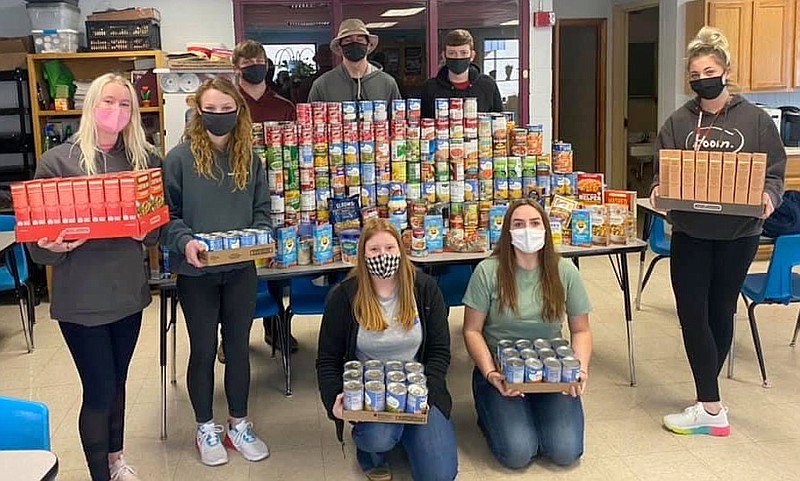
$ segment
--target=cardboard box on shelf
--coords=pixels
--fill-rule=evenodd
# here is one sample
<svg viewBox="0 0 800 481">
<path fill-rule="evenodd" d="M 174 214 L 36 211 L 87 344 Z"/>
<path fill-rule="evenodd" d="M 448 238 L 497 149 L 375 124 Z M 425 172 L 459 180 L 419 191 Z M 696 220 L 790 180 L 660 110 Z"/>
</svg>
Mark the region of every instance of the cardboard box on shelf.
<svg viewBox="0 0 800 481">
<path fill-rule="evenodd" d="M 682 182 L 681 199 L 688 200 L 695 200 L 695 151 L 682 151 Z"/>
<path fill-rule="evenodd" d="M 739 204 L 747 204 L 750 185 L 750 176 L 751 170 L 752 154 L 748 153 L 738 153 L 737 158 L 736 180 L 735 184 L 734 203 Z"/>
<path fill-rule="evenodd" d="M 702 201 L 708 201 L 708 179 L 709 157 L 709 152 L 700 151 L 696 153 L 695 160 L 695 200 Z"/>
<path fill-rule="evenodd" d="M 343 420 L 354 422 L 371 422 L 397 424 L 413 424 L 420 425 L 427 424 L 428 416 L 428 412 L 419 414 L 383 412 L 365 411 L 351 411 L 345 410 L 343 413 Z"/>
<path fill-rule="evenodd" d="M 708 180 L 708 193 L 707 200 L 710 202 L 720 202 L 721 198 L 722 161 L 722 152 L 710 152 L 709 155 Z"/>
<path fill-rule="evenodd" d="M 734 202 L 736 183 L 737 157 L 736 153 L 723 153 L 723 162 L 721 186 L 721 195 L 720 202 L 723 203 L 733 204 Z"/>
<path fill-rule="evenodd" d="M 754 153 L 752 159 L 749 191 L 748 194 L 748 205 L 761 206 L 765 182 L 767 154 L 763 153 Z"/>
<path fill-rule="evenodd" d="M 33 40 L 31 36 L 25 36 L 23 37 L 16 37 L 0 38 L 0 71 L 4 71 L 13 70 L 18 68 L 23 69 L 27 69 L 27 54 L 33 51 Z"/>
</svg>

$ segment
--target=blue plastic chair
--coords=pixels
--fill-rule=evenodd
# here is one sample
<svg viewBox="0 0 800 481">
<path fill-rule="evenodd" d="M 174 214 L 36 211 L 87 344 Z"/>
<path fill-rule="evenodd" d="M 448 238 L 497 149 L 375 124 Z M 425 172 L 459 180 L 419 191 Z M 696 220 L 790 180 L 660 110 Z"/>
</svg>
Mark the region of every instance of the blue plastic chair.
<svg viewBox="0 0 800 481">
<path fill-rule="evenodd" d="M 4 433 L 0 438 L 0 450 L 50 450 L 49 413 L 47 406 L 43 403 L 0 396 L 0 433 Z"/>
<path fill-rule="evenodd" d="M 274 333 L 276 321 L 280 314 L 280 307 L 277 300 L 271 295 L 268 289 L 268 285 L 266 280 L 259 279 L 257 284 L 256 305 L 254 317 L 256 319 L 260 318 L 265 320 L 269 319 Z M 274 342 L 272 354 L 274 358 L 275 353 Z"/>
<path fill-rule="evenodd" d="M 20 290 L 16 291 L 15 283 L 11 271 L 10 266 L 6 264 L 0 267 L 0 292 L 10 291 L 14 291 L 18 299 L 24 299 L 26 304 L 24 313 L 21 303 L 19 306 L 22 325 L 28 351 L 31 352 L 34 347 L 33 326 L 35 322 L 34 295 L 34 290 L 29 280 L 29 269 L 26 254 L 22 244 L 18 244 L 12 247 L 12 248 L 17 267 L 20 280 Z M 15 227 L 15 217 L 12 215 L 0 215 L 0 231 L 5 232 L 14 231 Z M 7 261 L 7 257 L 2 260 Z"/>
<path fill-rule="evenodd" d="M 780 304 L 787 305 L 800 302 L 800 274 L 792 272 L 793 268 L 800 265 L 800 235 L 792 235 L 777 237 L 767 273 L 748 274 L 742 287 L 741 292 L 748 307 L 748 316 L 752 335 L 761 373 L 763 387 L 768 387 L 769 383 L 767 377 L 763 353 L 755 317 L 755 307 L 761 304 Z M 800 329 L 800 312 L 798 316 L 790 346 L 794 346 Z"/>
<path fill-rule="evenodd" d="M 463 298 L 473 272 L 473 266 L 468 264 L 458 264 L 454 265 L 448 265 L 437 269 L 437 283 L 442 293 L 445 303 L 448 308 L 463 305 Z"/>
<path fill-rule="evenodd" d="M 665 230 L 665 219 L 654 216 L 648 240 L 650 250 L 656 255 L 651 261 L 647 269 L 637 293 L 637 308 L 638 310 L 642 293 L 650 279 L 657 263 L 662 260 L 670 258 L 671 246 L 670 239 L 667 238 Z"/>
</svg>

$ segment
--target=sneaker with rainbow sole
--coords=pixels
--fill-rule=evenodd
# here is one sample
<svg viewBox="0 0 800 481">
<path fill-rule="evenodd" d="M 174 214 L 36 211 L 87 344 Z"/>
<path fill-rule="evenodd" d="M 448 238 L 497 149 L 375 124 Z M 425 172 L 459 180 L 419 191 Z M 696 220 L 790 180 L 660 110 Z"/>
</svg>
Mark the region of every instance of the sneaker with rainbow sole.
<svg viewBox="0 0 800 481">
<path fill-rule="evenodd" d="M 668 430 L 677 434 L 688 435 L 695 435 L 699 434 L 723 437 L 730 435 L 730 427 L 727 416 L 727 409 L 723 409 L 716 415 L 712 415 L 707 412 L 700 401 L 694 405 L 687 408 L 681 413 L 664 416 L 663 423 Z"/>
</svg>

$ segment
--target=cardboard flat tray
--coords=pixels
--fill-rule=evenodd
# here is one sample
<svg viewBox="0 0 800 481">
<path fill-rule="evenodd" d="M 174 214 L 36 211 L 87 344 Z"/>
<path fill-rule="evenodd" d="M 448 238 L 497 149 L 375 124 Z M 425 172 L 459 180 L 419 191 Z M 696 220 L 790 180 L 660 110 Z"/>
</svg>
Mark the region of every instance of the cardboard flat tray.
<svg viewBox="0 0 800 481">
<path fill-rule="evenodd" d="M 655 208 L 662 210 L 674 210 L 678 211 L 702 213 L 737 216 L 760 218 L 763 213 L 763 206 L 759 205 L 754 205 L 734 204 L 710 202 L 686 200 L 657 197 Z"/>
<path fill-rule="evenodd" d="M 580 385 L 580 383 L 552 383 L 539 382 L 535 383 L 521 383 L 507 384 L 507 388 L 524 393 L 557 393 L 568 392 L 570 387 L 576 387 Z"/>
<path fill-rule="evenodd" d="M 64 240 L 89 239 L 102 239 L 132 237 L 137 237 L 148 233 L 168 223 L 170 218 L 167 206 L 163 206 L 153 212 L 137 219 L 123 221 L 59 224 L 28 226 L 16 226 L 16 242 L 35 242 L 39 239 L 45 237 L 52 240 L 57 238 L 61 231 L 65 233 Z"/>
<path fill-rule="evenodd" d="M 347 421 L 356 422 L 390 423 L 391 424 L 411 424 L 422 425 L 427 424 L 428 416 L 428 412 L 420 414 L 362 411 L 343 411 L 343 420 Z"/>
<path fill-rule="evenodd" d="M 275 253 L 275 243 L 272 244 L 258 245 L 250 247 L 243 247 L 243 248 L 209 252 L 204 252 L 200 254 L 200 260 L 207 266 L 213 266 L 231 264 L 256 260 L 256 259 L 269 258 L 273 257 Z"/>
</svg>

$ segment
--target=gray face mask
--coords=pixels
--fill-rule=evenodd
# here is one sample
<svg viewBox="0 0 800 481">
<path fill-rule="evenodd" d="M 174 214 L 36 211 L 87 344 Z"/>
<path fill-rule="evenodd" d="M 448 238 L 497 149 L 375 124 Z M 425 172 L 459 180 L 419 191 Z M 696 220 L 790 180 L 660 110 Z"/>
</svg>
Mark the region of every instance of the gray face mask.
<svg viewBox="0 0 800 481">
<path fill-rule="evenodd" d="M 207 131 L 216 136 L 223 136 L 231 132 L 236 125 L 238 117 L 238 110 L 232 112 L 220 113 L 201 111 L 201 117 L 203 124 Z"/>
</svg>

